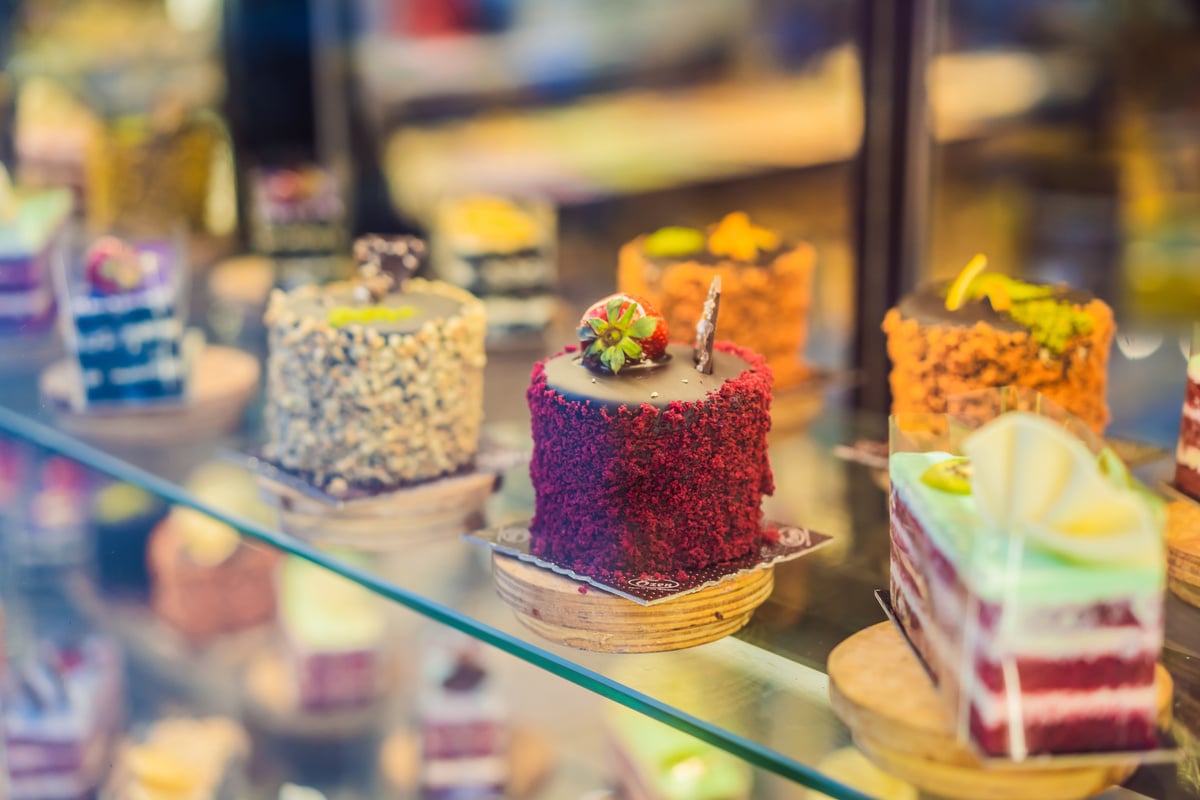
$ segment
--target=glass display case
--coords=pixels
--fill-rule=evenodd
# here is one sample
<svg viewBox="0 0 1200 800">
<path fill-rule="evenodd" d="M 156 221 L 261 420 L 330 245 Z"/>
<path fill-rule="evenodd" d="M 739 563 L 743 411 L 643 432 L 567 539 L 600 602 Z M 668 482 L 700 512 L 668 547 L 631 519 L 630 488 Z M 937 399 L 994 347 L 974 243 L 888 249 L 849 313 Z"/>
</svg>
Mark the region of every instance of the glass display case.
<svg viewBox="0 0 1200 800">
<path fill-rule="evenodd" d="M 14 16 L 0 91 L 11 180 L 0 180 L 0 231 L 48 186 L 71 190 L 72 219 L 43 224 L 9 271 L 0 248 L 0 345 L 0 601 L 3 605 L 5 757 L 10 797 L 127 796 L 142 784 L 184 797 L 909 798 L 933 795 L 878 767 L 831 692 L 830 655 L 841 642 L 888 619 L 878 599 L 892 567 L 887 460 L 889 388 L 882 315 L 919 284 L 952 281 L 977 252 L 1009 280 L 1068 282 L 1110 302 L 1118 325 L 1108 367 L 1108 439 L 1136 476 L 1156 490 L 1171 482 L 1194 312 L 1187 92 L 1146 65 L 1185 63 L 1200 26 L 1191 4 L 957 3 L 790 0 L 586 3 L 539 0 L 354 0 L 314 3 L 131 0 L 109 5 L 27 0 Z M 671 293 L 686 282 L 702 305 L 712 270 L 725 282 L 716 327 L 783 341 L 766 444 L 774 485 L 762 515 L 830 542 L 780 564 L 743 628 L 698 646 L 655 652 L 612 652 L 556 642 L 538 622 L 548 606 L 517 613 L 493 572 L 493 551 L 470 534 L 526 530 L 538 503 L 528 391 L 534 365 L 580 340 L 579 313 L 613 290 L 651 297 L 679 339 L 689 339 L 697 310 Z M 430 480 L 365 488 L 293 463 L 343 447 L 350 429 L 421 451 L 403 410 L 425 402 L 418 393 L 376 415 L 367 395 L 409 385 L 404 370 L 328 412 L 317 397 L 280 401 L 278 386 L 301 392 L 311 364 L 368 364 L 374 351 L 406 348 L 427 275 L 447 287 L 429 291 L 470 318 L 469 290 L 484 298 L 490 325 L 426 338 L 487 351 L 442 374 L 416 354 L 430 382 L 455 380 L 426 413 L 448 413 L 481 390 L 479 454 Z M 1130 769 L 1104 797 L 1184 798 L 1199 793 L 1189 676 L 1200 638 L 1195 608 L 1169 593 L 1161 661 L 1174 677 L 1172 758 Z M 282 293 L 354 273 L 353 261 L 366 268 L 335 303 L 287 306 Z M 377 324 L 385 334 L 313 353 L 302 348 L 312 328 Z M 58 328 L 6 312 L 30 286 L 54 295 Z M 279 456 L 279 435 L 305 413 L 334 432 Z M 354 239 L 374 232 L 428 237 L 430 262 L 406 284 L 412 240 Z M 622 303 L 600 309 L 593 332 L 633 323 Z M 156 262 L 139 242 L 187 240 Z M 570 586 L 568 601 L 603 593 L 587 580 Z M 647 359 L 649 333 L 620 358 Z M 316 306 L 318 324 L 287 322 Z M 387 306 L 397 283 L 411 303 Z M 121 401 L 93 392 L 114 383 Z"/>
</svg>

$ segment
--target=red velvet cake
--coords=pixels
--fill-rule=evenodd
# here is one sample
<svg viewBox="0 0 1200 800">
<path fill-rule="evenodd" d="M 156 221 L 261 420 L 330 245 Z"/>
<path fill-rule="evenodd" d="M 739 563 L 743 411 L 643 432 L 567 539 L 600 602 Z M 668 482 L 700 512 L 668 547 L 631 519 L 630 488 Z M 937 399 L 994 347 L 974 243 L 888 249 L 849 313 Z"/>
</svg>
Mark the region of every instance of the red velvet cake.
<svg viewBox="0 0 1200 800">
<path fill-rule="evenodd" d="M 762 540 L 762 498 L 774 490 L 765 437 L 770 426 L 771 372 L 760 355 L 723 342 L 706 354 L 712 373 L 699 372 L 691 345 L 667 345 L 666 323 L 642 300 L 619 294 L 592 307 L 581 324 L 582 348 L 569 348 L 534 367 L 528 398 L 534 443 L 531 473 L 537 508 L 531 528 L 532 553 L 583 574 L 607 580 L 670 579 L 750 554 Z"/>
<path fill-rule="evenodd" d="M 1162 641 L 1164 568 L 1161 513 L 1132 483 L 1123 467 L 1106 456 L 1097 459 L 1083 442 L 1044 418 L 1013 411 L 972 434 L 962 445 L 969 460 L 945 452 L 895 453 L 891 456 L 891 589 L 893 606 L 910 640 L 928 665 L 958 719 L 960 733 L 987 754 L 1021 759 L 1030 754 L 1141 750 L 1157 746 L 1155 667 Z"/>
<path fill-rule="evenodd" d="M 1177 462 L 1175 478 L 1175 487 L 1200 501 L 1200 349 L 1198 341 L 1193 347 L 1192 354 L 1188 364 L 1187 383 L 1179 441 L 1177 447 Z"/>
</svg>

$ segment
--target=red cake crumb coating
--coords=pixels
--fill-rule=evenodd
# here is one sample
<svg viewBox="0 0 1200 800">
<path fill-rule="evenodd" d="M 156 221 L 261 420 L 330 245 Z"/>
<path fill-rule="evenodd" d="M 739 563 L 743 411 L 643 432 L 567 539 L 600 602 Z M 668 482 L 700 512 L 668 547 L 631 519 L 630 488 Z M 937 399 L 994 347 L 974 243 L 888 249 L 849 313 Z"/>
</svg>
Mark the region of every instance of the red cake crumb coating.
<svg viewBox="0 0 1200 800">
<path fill-rule="evenodd" d="M 698 402 L 673 402 L 662 410 L 651 406 L 609 408 L 596 403 L 571 399 L 546 385 L 544 362 L 535 364 L 527 396 L 532 416 L 534 448 L 530 472 L 536 496 L 536 512 L 531 528 L 533 553 L 590 576 L 617 582 L 640 577 L 679 578 L 694 570 L 746 555 L 761 542 L 761 499 L 775 488 L 767 454 L 772 375 L 764 359 L 750 350 L 719 342 L 715 348 L 748 362 L 749 367 Z"/>
<path fill-rule="evenodd" d="M 1189 378 L 1186 389 L 1184 411 L 1178 445 L 1176 474 L 1175 481 L 1177 488 L 1196 499 L 1200 499 L 1200 473 L 1189 464 L 1187 454 L 1200 448 L 1200 423 L 1195 416 L 1200 413 L 1200 383 Z"/>
</svg>

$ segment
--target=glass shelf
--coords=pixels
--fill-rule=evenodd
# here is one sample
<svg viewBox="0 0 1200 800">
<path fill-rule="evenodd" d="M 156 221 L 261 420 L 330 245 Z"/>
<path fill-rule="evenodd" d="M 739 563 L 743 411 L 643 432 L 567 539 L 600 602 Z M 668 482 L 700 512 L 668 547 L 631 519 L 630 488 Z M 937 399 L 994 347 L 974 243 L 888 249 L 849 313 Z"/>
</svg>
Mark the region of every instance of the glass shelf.
<svg viewBox="0 0 1200 800">
<path fill-rule="evenodd" d="M 689 650 L 649 655 L 599 655 L 552 645 L 523 627 L 496 595 L 490 578 L 488 550 L 456 536 L 414 543 L 397 552 L 373 554 L 367 567 L 353 566 L 287 534 L 205 506 L 184 488 L 183 479 L 195 466 L 227 452 L 248 449 L 255 441 L 254 425 L 237 437 L 163 450 L 97 447 L 60 430 L 35 393 L 40 362 L 0 370 L 0 430 L 70 457 L 115 478 L 137 484 L 175 504 L 199 509 L 232 525 L 253 538 L 344 574 L 397 604 L 503 650 L 550 673 L 699 738 L 769 772 L 839 798 L 866 797 L 822 774 L 817 765 L 834 751 L 850 744 L 850 735 L 830 709 L 824 665 L 833 646 L 852 633 L 884 619 L 871 591 L 886 584 L 889 553 L 885 494 L 870 469 L 833 458 L 834 444 L 884 435 L 884 419 L 867 419 L 846 411 L 837 390 L 831 390 L 822 411 L 802 430 L 774 431 L 771 451 L 778 489 L 766 506 L 770 517 L 799 523 L 837 537 L 832 545 L 812 555 L 777 567 L 774 593 L 746 628 L 736 636 Z M 522 395 L 529 366 L 540 352 L 492 353 L 488 368 L 488 426 L 493 435 L 517 443 L 529 443 Z M 493 523 L 529 518 L 532 510 L 532 490 L 523 466 L 510 470 L 488 510 Z M 1153 796 L 1177 796 L 1174 766 L 1143 769 L 1134 780 Z M 1132 425 L 1135 415 L 1123 413 L 1124 394 L 1116 392 L 1115 417 Z M 1157 372 L 1164 397 L 1175 390 L 1165 366 Z M 1115 373 L 1147 367 L 1114 362 Z"/>
</svg>

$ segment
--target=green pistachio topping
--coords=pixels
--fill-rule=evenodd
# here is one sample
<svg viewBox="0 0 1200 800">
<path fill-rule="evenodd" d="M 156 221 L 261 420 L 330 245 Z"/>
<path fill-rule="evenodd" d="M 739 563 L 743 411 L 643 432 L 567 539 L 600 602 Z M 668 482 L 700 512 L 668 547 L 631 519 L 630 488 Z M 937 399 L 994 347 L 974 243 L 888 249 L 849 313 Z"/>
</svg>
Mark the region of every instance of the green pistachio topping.
<svg viewBox="0 0 1200 800">
<path fill-rule="evenodd" d="M 1061 354 L 1075 337 L 1086 335 L 1092 331 L 1095 322 L 1084 311 L 1070 302 L 1050 299 L 1042 300 L 1014 301 L 1008 313 L 1012 319 L 1030 330 L 1030 335 L 1041 345 L 1056 354 Z"/>
<path fill-rule="evenodd" d="M 407 320 L 416 315 L 418 308 L 408 305 L 394 307 L 376 306 L 353 307 L 343 306 L 336 307 L 330 310 L 327 320 L 332 327 L 339 328 L 352 324 L 365 324 L 397 322 Z"/>
<path fill-rule="evenodd" d="M 1029 331 L 1033 339 L 1055 355 L 1061 354 L 1075 337 L 1090 334 L 1095 322 L 1082 308 L 1067 300 L 1054 298 L 1054 287 L 1030 283 L 996 273 L 984 273 L 973 279 L 967 291 L 967 300 L 988 302 L 995 311 L 1006 315 Z"/>
<path fill-rule="evenodd" d="M 691 228 L 678 226 L 671 226 L 662 228 L 648 235 L 644 242 L 644 251 L 648 256 L 665 258 L 687 256 L 701 251 L 706 247 L 707 241 L 705 234 L 699 230 Z"/>
</svg>

